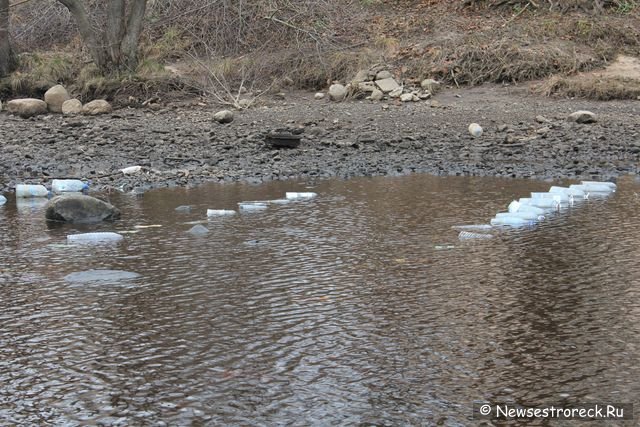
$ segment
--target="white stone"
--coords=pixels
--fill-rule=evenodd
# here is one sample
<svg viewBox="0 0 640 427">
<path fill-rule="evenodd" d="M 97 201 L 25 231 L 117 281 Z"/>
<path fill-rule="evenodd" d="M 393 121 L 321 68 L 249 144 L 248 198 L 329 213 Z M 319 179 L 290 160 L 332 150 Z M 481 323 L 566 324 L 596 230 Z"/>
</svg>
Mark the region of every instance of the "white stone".
<svg viewBox="0 0 640 427">
<path fill-rule="evenodd" d="M 62 113 L 62 106 L 64 102 L 70 99 L 69 93 L 67 91 L 62 85 L 56 85 L 47 90 L 44 96 L 44 100 L 46 103 L 50 112 L 58 113 Z"/>
<path fill-rule="evenodd" d="M 234 119 L 234 114 L 232 111 L 228 110 L 222 110 L 214 114 L 213 118 L 216 122 L 224 124 L 231 123 Z"/>
<path fill-rule="evenodd" d="M 374 101 L 380 101 L 382 100 L 384 96 L 383 92 L 377 89 L 373 89 L 375 90 L 371 92 L 370 99 Z"/>
<path fill-rule="evenodd" d="M 366 70 L 359 70 L 353 80 L 353 82 L 357 83 L 361 83 L 369 80 L 369 72 Z"/>
<path fill-rule="evenodd" d="M 358 83 L 358 89 L 363 92 L 372 92 L 377 89 L 377 88 L 374 82 L 366 81 L 368 82 L 362 82 Z"/>
<path fill-rule="evenodd" d="M 379 71 L 376 75 L 376 80 L 382 80 L 386 79 L 393 78 L 393 77 L 392 73 L 386 70 L 381 70 L 383 71 Z"/>
<path fill-rule="evenodd" d="M 430 79 L 424 79 L 421 83 L 421 88 L 433 94 L 434 93 L 436 89 L 440 84 L 438 81 L 428 78 Z"/>
<path fill-rule="evenodd" d="M 577 111 L 571 114 L 567 118 L 567 120 L 570 121 L 583 124 L 588 123 L 594 123 L 597 121 L 597 117 L 594 113 L 589 111 L 581 110 L 582 111 Z"/>
<path fill-rule="evenodd" d="M 319 92 L 315 94 L 314 97 L 317 100 L 321 100 L 325 98 L 325 94 L 321 92 Z"/>
<path fill-rule="evenodd" d="M 375 82 L 379 89 L 384 93 L 388 93 L 393 91 L 399 88 L 400 87 L 396 80 L 392 78 L 386 78 L 388 79 L 376 80 L 376 82 Z"/>
<path fill-rule="evenodd" d="M 30 98 L 26 98 L 24 99 L 19 99 L 8 101 L 6 107 L 8 112 L 14 114 L 18 115 L 23 118 L 28 118 L 33 116 L 47 113 L 47 104 L 43 101 L 38 99 Z"/>
<path fill-rule="evenodd" d="M 400 97 L 403 93 L 403 88 L 401 87 L 399 87 L 395 89 L 392 91 L 388 93 L 389 97 L 396 98 Z"/>
<path fill-rule="evenodd" d="M 469 126 L 468 130 L 471 135 L 475 137 L 480 137 L 483 133 L 483 129 L 479 124 L 475 123 L 471 123 Z"/>
<path fill-rule="evenodd" d="M 105 100 L 94 100 L 84 105 L 82 110 L 83 114 L 89 115 L 93 115 L 106 114 L 112 112 L 112 107 L 110 103 Z"/>
<path fill-rule="evenodd" d="M 415 96 L 411 93 L 406 93 L 401 95 L 400 96 L 400 100 L 403 102 L 409 102 L 413 101 L 413 96 Z"/>
<path fill-rule="evenodd" d="M 347 92 L 347 91 L 346 87 L 341 84 L 334 84 L 330 86 L 329 91 L 329 96 L 331 100 L 336 101 L 342 101 L 346 98 Z"/>
<path fill-rule="evenodd" d="M 61 112 L 65 115 L 74 115 L 82 113 L 82 102 L 77 99 L 69 99 L 62 104 Z"/>
</svg>

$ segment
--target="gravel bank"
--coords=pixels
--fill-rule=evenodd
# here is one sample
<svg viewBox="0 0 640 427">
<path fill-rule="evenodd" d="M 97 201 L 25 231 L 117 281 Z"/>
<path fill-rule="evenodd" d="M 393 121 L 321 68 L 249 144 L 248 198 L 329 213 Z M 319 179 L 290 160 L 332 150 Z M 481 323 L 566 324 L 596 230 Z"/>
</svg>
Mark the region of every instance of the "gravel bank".
<svg viewBox="0 0 640 427">
<path fill-rule="evenodd" d="M 640 103 L 636 101 L 605 102 L 549 99 L 530 96 L 518 89 L 488 86 L 442 93 L 433 101 L 410 103 L 351 101 L 340 103 L 314 100 L 311 93 L 293 93 L 284 100 L 266 100 L 262 106 L 238 112 L 232 124 L 218 124 L 212 118 L 217 109 L 196 104 L 164 107 L 160 109 L 122 109 L 106 116 L 86 117 L 41 116 L 26 120 L 0 112 L 0 192 L 12 191 L 17 182 L 45 183 L 54 178 L 78 178 L 90 180 L 93 190 L 143 191 L 158 187 L 187 186 L 208 182 L 263 181 L 299 178 L 317 179 L 321 178 L 426 173 L 441 175 L 501 176 L 538 179 L 555 178 L 611 179 L 624 174 L 637 173 L 640 156 Z M 300 148 L 273 150 L 264 145 L 266 132 L 284 127 L 305 129 Z M 590 110 L 598 115 L 596 124 L 574 124 L 566 121 L 567 115 L 576 110 Z M 482 124 L 485 133 L 479 138 L 472 137 L 466 129 L 471 122 Z M 143 173 L 125 176 L 118 170 L 133 165 L 143 166 Z"/>
</svg>

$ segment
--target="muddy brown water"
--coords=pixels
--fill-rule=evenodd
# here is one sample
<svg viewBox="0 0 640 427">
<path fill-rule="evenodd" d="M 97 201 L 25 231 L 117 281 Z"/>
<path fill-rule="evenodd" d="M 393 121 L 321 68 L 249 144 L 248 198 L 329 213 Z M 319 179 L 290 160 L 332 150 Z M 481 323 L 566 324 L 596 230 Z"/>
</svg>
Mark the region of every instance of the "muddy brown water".
<svg viewBox="0 0 640 427">
<path fill-rule="evenodd" d="M 487 401 L 540 405 L 544 403 L 637 402 L 640 391 L 640 215 L 640 186 L 631 179 L 621 180 L 617 194 L 605 200 L 593 200 L 553 216 L 536 228 L 502 233 L 490 241 L 459 242 L 452 225 L 485 222 L 514 198 L 547 189 L 552 183 L 538 181 L 412 176 L 397 178 L 334 180 L 315 183 L 279 182 L 259 186 L 233 185 L 150 191 L 140 198 L 112 194 L 109 199 L 123 210 L 123 221 L 91 227 L 47 227 L 39 203 L 10 200 L 0 211 L 0 424 L 7 425 L 460 425 L 474 424 L 471 408 L 474 402 Z M 233 209 L 238 201 L 281 198 L 285 191 L 316 191 L 318 199 L 271 207 L 263 212 L 206 220 L 206 208 Z M 112 246 L 66 246 L 65 235 L 79 231 L 125 231 L 125 242 Z M 90 270 L 118 270 L 139 274 L 114 274 L 110 281 L 80 273 Z M 200 238 L 185 232 L 199 220 L 211 231 Z M 190 213 L 174 212 L 178 205 L 192 205 Z"/>
</svg>

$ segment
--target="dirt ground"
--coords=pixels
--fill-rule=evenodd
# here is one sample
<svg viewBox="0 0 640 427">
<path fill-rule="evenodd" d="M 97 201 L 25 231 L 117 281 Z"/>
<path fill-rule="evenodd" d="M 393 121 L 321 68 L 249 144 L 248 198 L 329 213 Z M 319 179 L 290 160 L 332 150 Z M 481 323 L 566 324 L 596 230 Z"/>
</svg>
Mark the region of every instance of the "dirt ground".
<svg viewBox="0 0 640 427">
<path fill-rule="evenodd" d="M 531 95 L 526 86 L 503 86 L 486 85 L 475 88 L 452 89 L 439 93 L 433 100 L 405 103 L 390 101 L 377 102 L 352 100 L 340 103 L 314 99 L 312 92 L 289 92 L 284 99 L 265 99 L 254 108 L 235 112 L 235 121 L 225 125 L 215 122 L 212 115 L 220 109 L 197 100 L 151 109 L 120 109 L 109 115 L 95 117 L 47 115 L 27 120 L 0 112 L 0 192 L 11 192 L 17 183 L 47 183 L 54 178 L 77 178 L 90 181 L 92 190 L 142 193 L 152 188 L 195 185 L 206 182 L 259 182 L 299 178 L 312 180 L 339 177 L 412 174 L 495 176 L 526 178 L 613 179 L 621 175 L 638 173 L 640 154 L 640 101 L 591 101 L 547 98 Z M 264 142 L 267 132 L 282 128 L 303 130 L 301 147 L 293 149 L 270 149 Z M 598 122 L 591 124 L 577 124 L 566 121 L 567 115 L 578 110 L 588 110 L 598 115 Z M 473 138 L 466 129 L 473 121 L 485 128 L 482 137 Z M 125 176 L 119 169 L 136 165 L 142 166 L 142 173 Z"/>
</svg>

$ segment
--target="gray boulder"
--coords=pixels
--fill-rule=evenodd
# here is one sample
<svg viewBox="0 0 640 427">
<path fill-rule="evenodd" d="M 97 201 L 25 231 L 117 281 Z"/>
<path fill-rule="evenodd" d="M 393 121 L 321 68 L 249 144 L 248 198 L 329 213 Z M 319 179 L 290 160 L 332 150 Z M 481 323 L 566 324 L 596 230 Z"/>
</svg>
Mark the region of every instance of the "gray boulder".
<svg viewBox="0 0 640 427">
<path fill-rule="evenodd" d="M 46 114 L 48 111 L 46 102 L 38 99 L 30 98 L 26 98 L 24 99 L 18 99 L 7 102 L 7 111 L 13 114 L 18 115 L 23 118 L 27 118 L 38 115 L 42 114 Z"/>
<path fill-rule="evenodd" d="M 104 221 L 112 221 L 120 218 L 120 211 L 111 204 L 90 196 L 84 195 L 69 194 L 55 197 L 49 201 L 45 207 L 45 216 L 47 220 L 54 221 L 76 223 L 94 223 Z"/>
<path fill-rule="evenodd" d="M 588 111 L 580 110 L 582 111 L 577 111 L 571 114 L 567 118 L 567 120 L 573 122 L 582 124 L 593 123 L 597 122 L 597 117 L 593 112 Z"/>
<path fill-rule="evenodd" d="M 110 103 L 104 100 L 95 100 L 90 102 L 89 102 L 83 106 L 82 110 L 83 114 L 90 115 L 95 115 L 111 113 L 113 109 Z"/>
<path fill-rule="evenodd" d="M 69 93 L 67 91 L 62 85 L 56 85 L 47 90 L 44 96 L 44 100 L 46 103 L 50 112 L 58 113 L 62 113 L 62 107 L 64 102 L 70 99 Z"/>
<path fill-rule="evenodd" d="M 213 119 L 217 122 L 223 124 L 231 123 L 234 119 L 234 114 L 232 111 L 228 110 L 222 110 L 214 114 Z"/>
<path fill-rule="evenodd" d="M 359 70 L 353 80 L 354 83 L 361 83 L 369 80 L 369 74 L 368 70 Z"/>
</svg>

